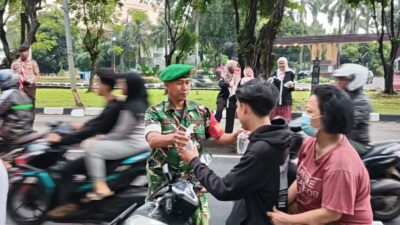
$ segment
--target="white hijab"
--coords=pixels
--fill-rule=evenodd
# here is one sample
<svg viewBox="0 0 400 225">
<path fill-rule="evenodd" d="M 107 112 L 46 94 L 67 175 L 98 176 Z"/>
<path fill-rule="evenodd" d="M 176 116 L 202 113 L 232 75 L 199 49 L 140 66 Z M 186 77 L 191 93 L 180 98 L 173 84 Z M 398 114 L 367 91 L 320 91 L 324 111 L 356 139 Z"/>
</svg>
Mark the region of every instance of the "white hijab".
<svg viewBox="0 0 400 225">
<path fill-rule="evenodd" d="M 278 68 L 277 69 L 277 78 L 282 81 L 284 78 L 286 72 L 291 71 L 293 71 L 289 68 L 288 64 L 288 61 L 286 57 L 280 57 L 277 61 Z M 279 66 L 279 62 L 284 62 L 285 66 L 285 67 L 284 71 L 280 70 Z"/>
</svg>

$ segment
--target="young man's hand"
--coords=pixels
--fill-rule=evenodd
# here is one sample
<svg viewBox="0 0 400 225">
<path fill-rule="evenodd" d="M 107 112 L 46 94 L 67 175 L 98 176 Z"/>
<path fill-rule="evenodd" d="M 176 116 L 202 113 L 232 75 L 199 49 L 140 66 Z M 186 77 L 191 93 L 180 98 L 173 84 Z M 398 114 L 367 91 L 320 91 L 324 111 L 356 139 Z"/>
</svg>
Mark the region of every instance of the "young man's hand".
<svg viewBox="0 0 400 225">
<path fill-rule="evenodd" d="M 267 216 L 271 218 L 271 222 L 275 225 L 285 225 L 290 224 L 287 217 L 288 217 L 288 214 L 285 213 L 280 211 L 274 205 L 272 212 L 266 212 Z"/>
<path fill-rule="evenodd" d="M 51 142 L 56 143 L 60 142 L 62 138 L 59 134 L 55 133 L 49 133 L 46 138 L 47 138 L 47 140 Z"/>
<path fill-rule="evenodd" d="M 185 135 L 185 132 L 181 131 L 177 131 L 175 134 L 174 138 L 175 140 L 175 145 L 182 160 L 188 163 L 189 163 L 193 160 L 192 159 L 199 156 L 199 154 L 196 148 L 192 145 L 191 144 L 192 149 L 187 149 L 186 146 L 190 144 L 191 141 L 190 138 Z"/>
</svg>

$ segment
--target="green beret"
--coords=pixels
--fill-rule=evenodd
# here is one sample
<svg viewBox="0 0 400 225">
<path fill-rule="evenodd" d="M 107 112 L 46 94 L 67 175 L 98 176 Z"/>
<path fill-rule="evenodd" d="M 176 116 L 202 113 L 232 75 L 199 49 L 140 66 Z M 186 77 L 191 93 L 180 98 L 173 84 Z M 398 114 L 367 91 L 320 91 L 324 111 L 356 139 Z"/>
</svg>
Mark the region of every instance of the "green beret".
<svg viewBox="0 0 400 225">
<path fill-rule="evenodd" d="M 173 81 L 182 78 L 186 78 L 190 76 L 190 72 L 194 67 L 190 65 L 180 64 L 172 64 L 163 70 L 160 74 L 160 80 L 163 81 Z"/>
</svg>

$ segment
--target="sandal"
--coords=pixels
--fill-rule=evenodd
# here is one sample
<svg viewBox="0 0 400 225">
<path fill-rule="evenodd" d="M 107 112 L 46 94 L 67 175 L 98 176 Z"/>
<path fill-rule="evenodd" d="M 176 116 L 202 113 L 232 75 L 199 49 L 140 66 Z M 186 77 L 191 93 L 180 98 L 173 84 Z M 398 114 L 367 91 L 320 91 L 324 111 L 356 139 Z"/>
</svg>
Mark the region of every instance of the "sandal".
<svg viewBox="0 0 400 225">
<path fill-rule="evenodd" d="M 86 194 L 86 198 L 84 199 L 87 199 L 89 201 L 98 201 L 103 200 L 103 199 L 114 195 L 115 193 L 112 191 L 106 193 L 90 192 Z"/>
<path fill-rule="evenodd" d="M 57 218 L 64 217 L 73 213 L 79 210 L 79 206 L 73 203 L 67 203 L 69 204 L 62 205 L 55 208 L 47 212 L 47 216 L 51 218 Z"/>
</svg>

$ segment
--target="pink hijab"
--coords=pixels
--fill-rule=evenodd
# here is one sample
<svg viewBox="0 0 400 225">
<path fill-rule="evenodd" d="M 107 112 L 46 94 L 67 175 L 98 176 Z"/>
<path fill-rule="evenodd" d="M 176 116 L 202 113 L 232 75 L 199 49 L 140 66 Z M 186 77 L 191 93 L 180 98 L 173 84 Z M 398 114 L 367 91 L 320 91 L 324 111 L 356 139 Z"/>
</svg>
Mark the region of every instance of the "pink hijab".
<svg viewBox="0 0 400 225">
<path fill-rule="evenodd" d="M 230 60 L 226 63 L 225 67 L 224 72 L 222 76 L 225 80 L 225 81 L 229 83 L 229 87 L 230 97 L 235 94 L 238 84 L 239 86 L 240 80 L 240 75 L 239 75 L 234 72 L 235 73 L 230 73 L 229 68 L 236 67 L 237 67 L 238 62 L 234 60 Z"/>
</svg>

